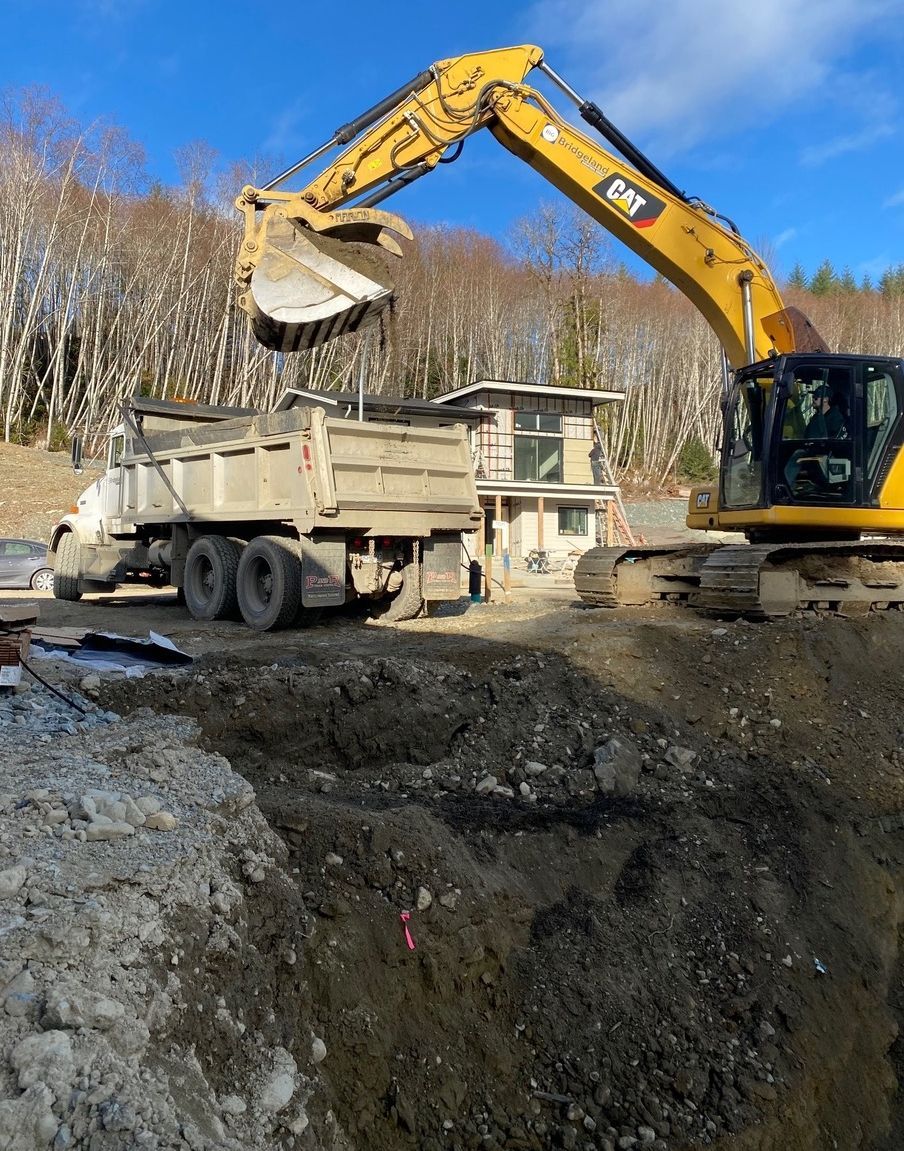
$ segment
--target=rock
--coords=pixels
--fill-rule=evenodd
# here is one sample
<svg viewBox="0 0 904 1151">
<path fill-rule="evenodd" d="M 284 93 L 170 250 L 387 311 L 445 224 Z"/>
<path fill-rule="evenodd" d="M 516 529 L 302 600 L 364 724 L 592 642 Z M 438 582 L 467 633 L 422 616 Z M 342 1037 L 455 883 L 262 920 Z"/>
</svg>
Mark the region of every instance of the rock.
<svg viewBox="0 0 904 1151">
<path fill-rule="evenodd" d="M 444 893 L 439 899 L 440 905 L 444 908 L 451 911 L 456 909 L 459 895 L 457 891 L 452 890 Z"/>
<path fill-rule="evenodd" d="M 337 854 L 334 852 L 328 852 L 325 857 L 325 862 L 327 866 L 341 866 L 344 861 L 342 856 Z"/>
<path fill-rule="evenodd" d="M 11 899 L 16 895 L 25 882 L 27 875 L 25 867 L 18 865 L 0 871 L 0 899 Z"/>
<path fill-rule="evenodd" d="M 416 909 L 420 912 L 426 911 L 432 904 L 433 898 L 429 890 L 422 886 L 417 889 L 416 902 Z"/>
<path fill-rule="evenodd" d="M 99 814 L 85 829 L 86 839 L 90 841 L 100 841 L 121 839 L 134 834 L 135 828 L 132 824 L 125 822 L 113 821 Z"/>
<path fill-rule="evenodd" d="M 481 795 L 492 793 L 498 785 L 498 779 L 493 775 L 487 774 L 476 784 L 476 793 Z"/>
<path fill-rule="evenodd" d="M 247 1106 L 245 1102 L 240 1096 L 232 1094 L 224 1097 L 220 1100 L 220 1108 L 223 1114 L 234 1116 L 238 1116 L 243 1114 L 247 1111 Z"/>
<path fill-rule="evenodd" d="M 147 815 L 144 826 L 149 829 L 160 831 L 170 831 L 176 828 L 178 820 L 172 813 L 160 810 Z"/>
<path fill-rule="evenodd" d="M 636 1130 L 642 1146 L 648 1146 L 652 1144 L 656 1141 L 657 1135 L 655 1130 L 647 1126 L 639 1126 Z"/>
<path fill-rule="evenodd" d="M 74 983 L 61 982 L 52 987 L 47 997 L 44 1019 L 51 1027 L 77 1029 L 83 1027 L 106 1030 L 112 1027 L 124 1017 L 125 1010 L 122 1004 L 104 995 Z"/>
<path fill-rule="evenodd" d="M 101 688 L 101 679 L 99 675 L 95 673 L 90 673 L 82 678 L 79 684 L 79 690 L 85 693 L 95 693 Z"/>
<path fill-rule="evenodd" d="M 599 789 L 602 793 L 617 796 L 625 796 L 632 793 L 640 777 L 642 762 L 640 752 L 634 743 L 626 738 L 612 737 L 606 743 L 595 750 L 593 772 Z"/>
<path fill-rule="evenodd" d="M 548 770 L 548 766 L 542 763 L 535 761 L 527 761 L 524 765 L 524 770 L 527 775 L 532 777 L 536 777 L 543 774 Z"/>
<path fill-rule="evenodd" d="M 39 1148 L 46 1148 L 54 1138 L 58 1127 L 58 1121 L 52 1112 L 53 1096 L 50 1090 L 42 1084 L 28 1089 L 23 1095 L 16 1099 L 5 1099 L 0 1102 L 0 1147 L 5 1151 L 35 1151 Z"/>
<path fill-rule="evenodd" d="M 278 1047 L 273 1051 L 275 1068 L 263 1083 L 256 1101 L 259 1109 L 267 1114 L 276 1114 L 287 1106 L 295 1092 L 297 1080 L 297 1065 L 289 1053 L 284 1048 Z"/>
<path fill-rule="evenodd" d="M 71 1044 L 68 1034 L 59 1030 L 50 1030 L 41 1033 L 29 1035 L 18 1042 L 9 1055 L 10 1064 L 18 1074 L 18 1086 L 23 1091 L 40 1084 L 49 1087 L 59 1101 L 67 1098 L 74 1079 L 74 1066 Z"/>
<path fill-rule="evenodd" d="M 672 766 L 680 770 L 684 770 L 689 767 L 697 757 L 697 753 L 692 749 L 676 745 L 671 745 L 663 758 Z"/>
<path fill-rule="evenodd" d="M 312 1059 L 315 1064 L 321 1063 L 325 1058 L 327 1054 L 327 1049 L 323 1040 L 316 1036 L 312 1038 L 311 1049 L 311 1053 Z"/>
<path fill-rule="evenodd" d="M 144 825 L 146 821 L 146 815 L 131 797 L 126 796 L 122 802 L 123 810 L 123 820 L 135 827 L 139 827 Z"/>
<path fill-rule="evenodd" d="M 29 970 L 23 970 L 8 983 L 2 994 L 4 1008 L 7 1014 L 13 1017 L 23 1017 L 29 1015 L 37 1003 L 37 998 L 34 993 L 35 989 L 35 981 Z"/>
<path fill-rule="evenodd" d="M 135 799 L 135 805 L 143 815 L 148 816 L 160 811 L 163 805 L 160 800 L 151 796 L 143 796 Z"/>
</svg>

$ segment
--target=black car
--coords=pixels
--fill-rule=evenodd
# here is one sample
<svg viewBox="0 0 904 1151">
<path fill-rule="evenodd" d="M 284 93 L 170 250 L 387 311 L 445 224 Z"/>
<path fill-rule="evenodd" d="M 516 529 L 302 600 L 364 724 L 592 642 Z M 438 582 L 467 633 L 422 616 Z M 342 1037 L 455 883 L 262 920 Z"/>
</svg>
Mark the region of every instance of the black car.
<svg viewBox="0 0 904 1151">
<path fill-rule="evenodd" d="M 47 546 L 37 541 L 2 538 L 0 542 L 0 588 L 31 589 L 44 592 L 53 591 L 53 570 L 47 559 Z"/>
</svg>

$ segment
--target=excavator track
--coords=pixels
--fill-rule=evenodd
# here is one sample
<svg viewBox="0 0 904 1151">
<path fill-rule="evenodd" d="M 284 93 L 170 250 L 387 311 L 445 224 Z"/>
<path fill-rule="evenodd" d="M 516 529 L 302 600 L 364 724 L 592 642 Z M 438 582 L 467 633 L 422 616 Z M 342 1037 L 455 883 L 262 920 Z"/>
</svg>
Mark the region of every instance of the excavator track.
<svg viewBox="0 0 904 1151">
<path fill-rule="evenodd" d="M 708 613 L 763 619 L 810 611 L 832 611 L 848 615 L 865 614 L 871 611 L 904 609 L 904 542 L 882 539 L 868 540 L 722 546 L 707 559 L 700 572 L 700 592 L 693 604 Z"/>
<path fill-rule="evenodd" d="M 769 544 L 689 545 L 684 547 L 598 548 L 586 552 L 575 570 L 575 588 L 584 604 L 604 607 L 649 606 L 661 603 L 683 604 L 707 614 L 762 620 L 811 611 L 858 615 L 881 610 L 904 610 L 904 542 L 877 540 Z"/>
<path fill-rule="evenodd" d="M 702 562 L 718 545 L 700 544 L 681 547 L 667 546 L 599 547 L 587 551 L 578 562 L 574 576 L 575 587 L 581 600 L 589 605 L 613 608 L 623 606 L 645 606 L 660 602 L 681 602 L 698 592 L 697 572 Z"/>
</svg>

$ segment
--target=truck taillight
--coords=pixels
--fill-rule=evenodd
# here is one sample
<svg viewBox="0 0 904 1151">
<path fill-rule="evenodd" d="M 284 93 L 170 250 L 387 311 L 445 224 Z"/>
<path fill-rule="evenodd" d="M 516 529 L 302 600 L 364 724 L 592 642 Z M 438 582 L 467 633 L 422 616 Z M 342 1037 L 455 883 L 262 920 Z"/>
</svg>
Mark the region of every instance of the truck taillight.
<svg viewBox="0 0 904 1151">
<path fill-rule="evenodd" d="M 383 538 L 382 542 L 382 546 L 385 550 L 391 548 L 393 544 L 393 540 L 390 538 Z"/>
<path fill-rule="evenodd" d="M 313 470 L 312 454 L 309 445 L 306 443 L 302 445 L 302 454 L 305 465 L 305 469 L 309 471 Z"/>
</svg>

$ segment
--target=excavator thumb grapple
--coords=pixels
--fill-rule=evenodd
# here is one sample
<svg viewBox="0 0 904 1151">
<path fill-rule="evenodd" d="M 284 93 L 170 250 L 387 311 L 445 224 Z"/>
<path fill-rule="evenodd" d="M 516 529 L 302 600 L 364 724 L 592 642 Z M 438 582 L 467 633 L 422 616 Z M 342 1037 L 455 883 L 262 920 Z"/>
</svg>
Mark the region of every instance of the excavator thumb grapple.
<svg viewBox="0 0 904 1151">
<path fill-rule="evenodd" d="M 238 305 L 248 314 L 256 338 L 267 348 L 283 352 L 314 348 L 342 334 L 371 326 L 392 301 L 395 286 L 390 264 L 402 251 L 392 233 L 411 240 L 412 235 L 406 223 L 394 214 L 373 209 L 353 209 L 323 213 L 294 201 L 290 217 L 283 193 L 261 193 L 247 187 L 236 203 L 245 216 L 245 236 L 235 271 L 239 287 Z M 262 206 L 261 196 L 267 195 L 269 202 Z"/>
</svg>

